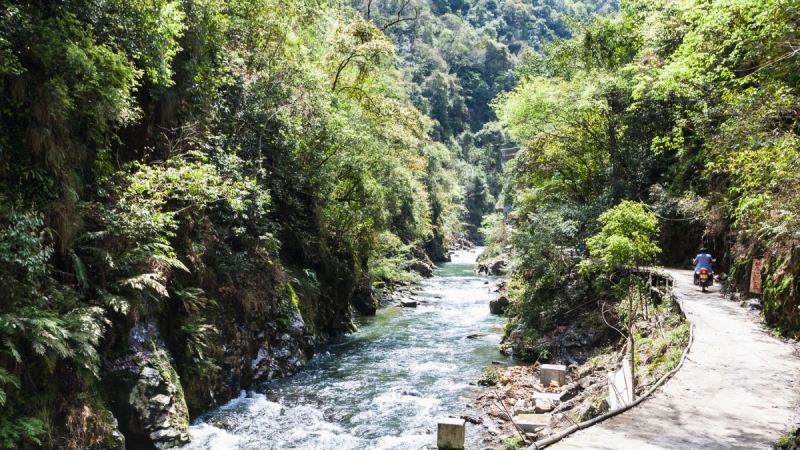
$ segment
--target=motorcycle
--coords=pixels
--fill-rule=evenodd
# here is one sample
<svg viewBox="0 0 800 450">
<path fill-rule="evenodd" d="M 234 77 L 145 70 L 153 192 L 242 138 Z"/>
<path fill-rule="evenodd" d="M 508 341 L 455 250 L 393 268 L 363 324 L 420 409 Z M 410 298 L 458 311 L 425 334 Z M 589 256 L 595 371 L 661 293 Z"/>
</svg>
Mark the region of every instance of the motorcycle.
<svg viewBox="0 0 800 450">
<path fill-rule="evenodd" d="M 696 272 L 697 278 L 697 282 L 701 287 L 703 292 L 706 292 L 706 288 L 713 285 L 713 275 L 708 269 L 702 268 Z"/>
</svg>

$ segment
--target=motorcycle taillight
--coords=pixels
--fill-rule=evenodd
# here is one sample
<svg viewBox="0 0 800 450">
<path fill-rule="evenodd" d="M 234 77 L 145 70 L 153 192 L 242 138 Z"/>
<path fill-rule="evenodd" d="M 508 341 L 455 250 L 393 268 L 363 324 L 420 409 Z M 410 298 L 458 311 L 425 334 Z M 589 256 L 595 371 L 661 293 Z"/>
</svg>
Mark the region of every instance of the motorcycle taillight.
<svg viewBox="0 0 800 450">
<path fill-rule="evenodd" d="M 700 272 L 702 274 L 706 274 L 708 273 L 706 269 L 701 269 Z"/>
</svg>

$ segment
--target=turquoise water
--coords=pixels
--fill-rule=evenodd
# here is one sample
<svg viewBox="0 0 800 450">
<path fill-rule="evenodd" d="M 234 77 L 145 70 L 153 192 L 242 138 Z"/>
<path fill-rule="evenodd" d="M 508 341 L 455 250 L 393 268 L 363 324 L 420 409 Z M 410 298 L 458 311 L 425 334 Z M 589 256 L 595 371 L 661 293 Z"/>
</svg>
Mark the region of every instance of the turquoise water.
<svg viewBox="0 0 800 450">
<path fill-rule="evenodd" d="M 423 282 L 418 299 L 429 302 L 416 308 L 387 307 L 379 310 L 375 316 L 359 319 L 359 332 L 329 340 L 298 375 L 260 386 L 198 419 L 191 427 L 193 442 L 182 449 L 305 449 L 309 450 L 348 449 L 410 449 L 435 448 L 437 418 L 467 414 L 476 417 L 483 415 L 465 405 L 484 390 L 474 385 L 482 367 L 494 361 L 506 361 L 497 350 L 505 320 L 489 314 L 488 302 L 496 296 L 485 283 L 494 279 L 473 274 L 475 260 L 481 249 L 474 252 L 461 251 L 453 254 L 453 262 L 441 264 L 434 277 Z M 478 448 L 482 426 L 468 424 L 468 441 Z M 486 334 L 476 339 L 467 339 L 471 334 Z"/>
</svg>

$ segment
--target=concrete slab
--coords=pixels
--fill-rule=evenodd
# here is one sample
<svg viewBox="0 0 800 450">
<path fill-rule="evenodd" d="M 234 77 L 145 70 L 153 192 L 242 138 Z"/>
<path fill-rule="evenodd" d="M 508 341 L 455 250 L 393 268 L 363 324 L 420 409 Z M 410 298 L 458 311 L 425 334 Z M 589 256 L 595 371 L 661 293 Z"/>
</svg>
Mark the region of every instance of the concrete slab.
<svg viewBox="0 0 800 450">
<path fill-rule="evenodd" d="M 439 450 L 463 450 L 465 445 L 465 420 L 461 419 L 445 418 L 447 419 L 440 419 L 438 423 L 437 446 Z"/>
<path fill-rule="evenodd" d="M 560 365 L 543 364 L 540 368 L 540 380 L 543 387 L 546 388 L 550 386 L 552 380 L 559 383 L 559 386 L 564 386 L 566 383 L 566 366 Z"/>
<path fill-rule="evenodd" d="M 633 400 L 633 394 L 631 366 L 628 358 L 623 359 L 622 367 L 617 372 L 608 372 L 608 395 L 607 399 L 611 410 L 617 409 L 630 404 Z"/>
<path fill-rule="evenodd" d="M 516 417 L 516 422 L 524 422 L 540 424 L 545 425 L 549 424 L 551 418 L 551 414 L 521 414 Z"/>
<path fill-rule="evenodd" d="M 542 399 L 556 401 L 560 400 L 562 395 L 561 393 L 541 393 L 537 392 L 533 394 L 533 399 Z"/>
<path fill-rule="evenodd" d="M 550 423 L 551 415 L 549 414 L 521 414 L 515 417 L 515 424 L 525 433 L 533 433 L 545 427 Z"/>
</svg>

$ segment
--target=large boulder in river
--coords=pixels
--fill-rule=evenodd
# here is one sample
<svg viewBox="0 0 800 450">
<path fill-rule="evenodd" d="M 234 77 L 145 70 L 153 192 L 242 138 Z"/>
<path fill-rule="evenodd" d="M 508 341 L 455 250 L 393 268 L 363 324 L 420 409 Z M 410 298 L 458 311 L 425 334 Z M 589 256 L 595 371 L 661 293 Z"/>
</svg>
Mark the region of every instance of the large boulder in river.
<svg viewBox="0 0 800 450">
<path fill-rule="evenodd" d="M 351 303 L 358 313 L 363 316 L 375 316 L 379 303 L 375 287 L 371 286 L 368 277 L 356 286 L 351 298 Z"/>
<path fill-rule="evenodd" d="M 434 267 L 430 264 L 423 261 L 417 260 L 408 266 L 408 269 L 417 273 L 425 278 L 431 278 L 433 275 L 433 271 Z"/>
<path fill-rule="evenodd" d="M 492 276 L 499 276 L 505 274 L 508 263 L 507 255 L 503 254 L 479 263 L 475 270 L 478 274 L 482 274 Z"/>
<path fill-rule="evenodd" d="M 504 313 L 507 308 L 510 304 L 509 298 L 505 295 L 500 295 L 497 299 L 490 301 L 490 313 L 500 315 Z"/>
</svg>

